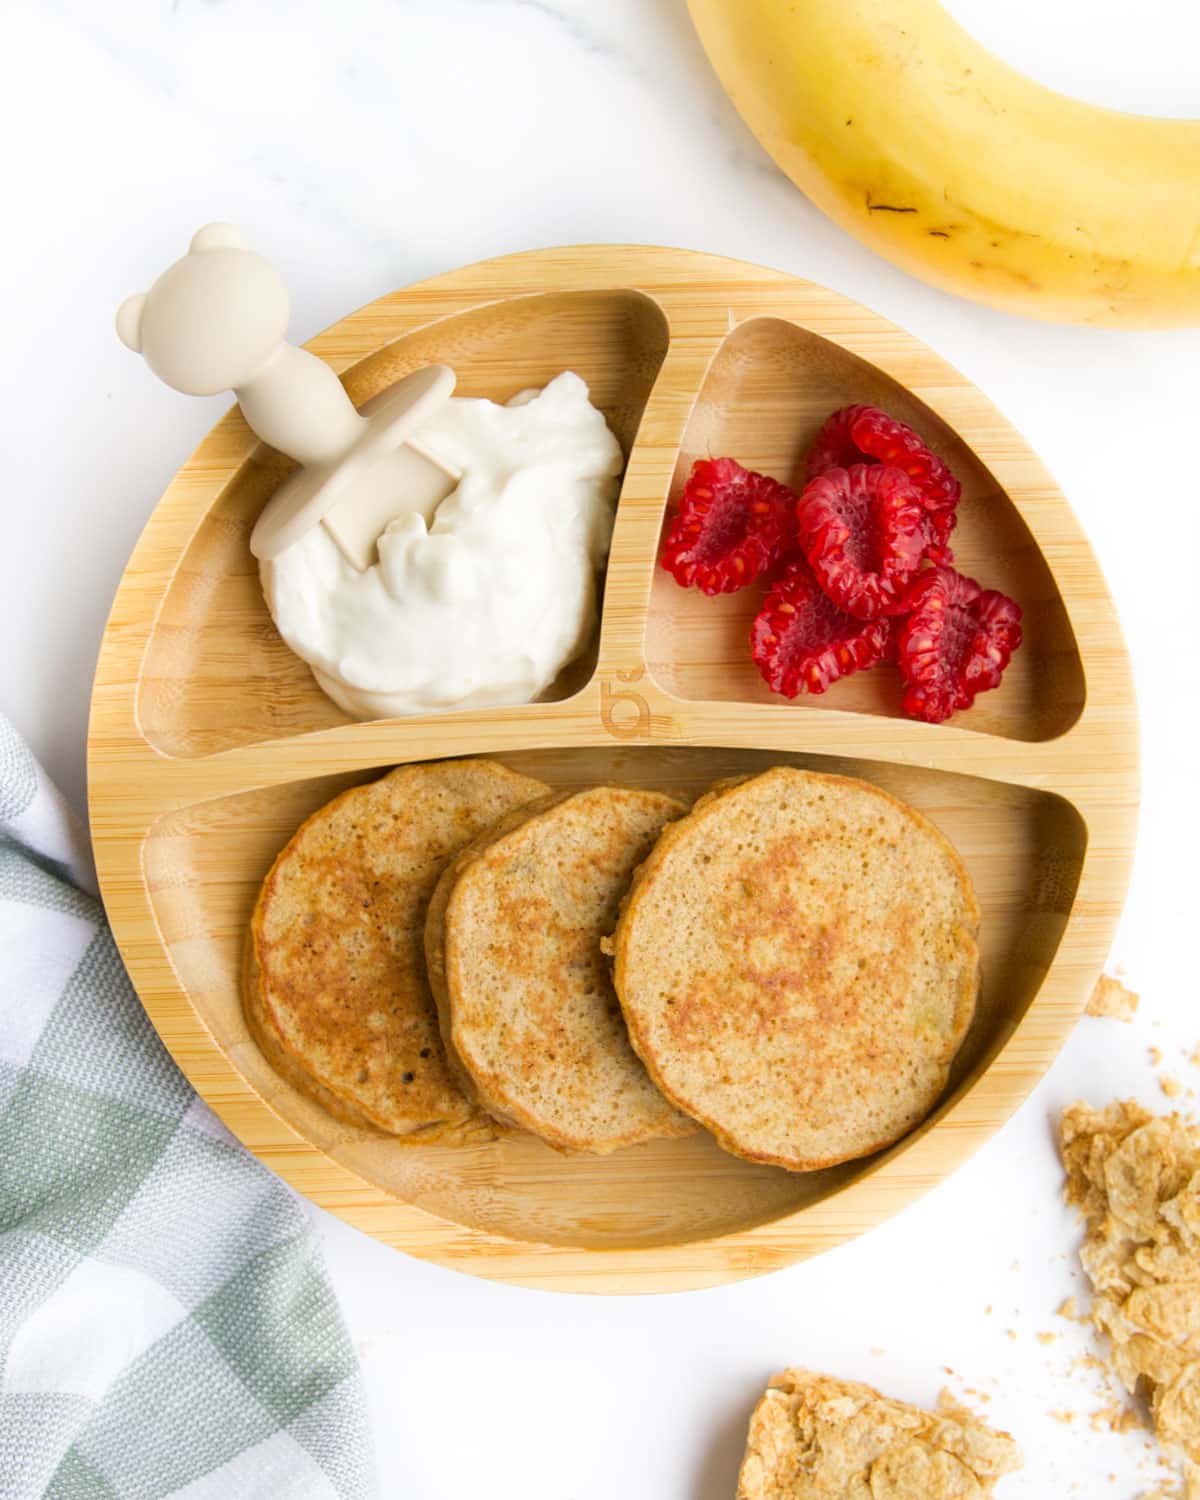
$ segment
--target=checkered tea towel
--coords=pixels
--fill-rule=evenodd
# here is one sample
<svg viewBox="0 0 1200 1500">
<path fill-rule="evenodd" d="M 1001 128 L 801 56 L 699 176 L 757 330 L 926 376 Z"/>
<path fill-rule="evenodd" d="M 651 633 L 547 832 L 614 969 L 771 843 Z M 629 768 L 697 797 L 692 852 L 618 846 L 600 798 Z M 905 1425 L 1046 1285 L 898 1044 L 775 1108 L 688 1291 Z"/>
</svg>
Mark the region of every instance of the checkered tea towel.
<svg viewBox="0 0 1200 1500">
<path fill-rule="evenodd" d="M 374 1494 L 373 1464 L 355 1358 L 301 1203 L 243 1149 L 193 1093 L 156 1037 L 130 985 L 94 894 L 86 843 L 67 809 L 7 720 L 0 716 L 0 1498 L 14 1500 L 354 1500 Z"/>
</svg>

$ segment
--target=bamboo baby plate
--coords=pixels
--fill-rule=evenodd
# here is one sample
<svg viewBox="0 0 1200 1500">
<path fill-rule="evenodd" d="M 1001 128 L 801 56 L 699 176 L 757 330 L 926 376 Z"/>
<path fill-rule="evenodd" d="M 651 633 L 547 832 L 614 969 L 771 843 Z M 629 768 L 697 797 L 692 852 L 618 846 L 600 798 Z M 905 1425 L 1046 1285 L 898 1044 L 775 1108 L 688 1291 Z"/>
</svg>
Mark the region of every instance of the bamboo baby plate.
<svg viewBox="0 0 1200 1500">
<path fill-rule="evenodd" d="M 298 1190 L 366 1232 L 410 1253 L 493 1279 L 572 1291 L 661 1291 L 709 1285 L 772 1270 L 865 1231 L 950 1172 L 1000 1126 L 1043 1074 L 1077 1019 L 1109 949 L 1131 863 L 1137 790 L 1135 713 L 1129 669 L 1112 602 L 1077 521 L 1034 455 L 973 386 L 907 334 L 829 290 L 755 266 L 695 253 L 643 247 L 580 247 L 511 256 L 460 270 L 387 296 L 338 323 L 308 346 L 338 371 L 357 406 L 426 364 L 452 366 L 460 393 L 503 400 L 568 368 L 582 375 L 628 454 L 596 646 L 539 704 L 365 723 L 346 720 L 277 635 L 264 605 L 248 540 L 264 503 L 289 471 L 288 461 L 255 439 L 235 406 L 174 478 L 138 543 L 117 594 L 99 660 L 89 738 L 90 816 L 102 886 L 116 938 L 147 1011 L 183 1071 L 236 1135 Z M 406 761 L 483 753 L 560 786 L 609 779 L 692 796 L 714 779 L 783 762 L 856 774 L 891 790 L 930 816 L 963 853 L 981 901 L 984 981 L 977 1016 L 942 1104 L 918 1131 L 878 1157 L 800 1176 L 725 1155 L 707 1136 L 648 1144 L 602 1158 L 561 1156 L 529 1136 L 467 1149 L 407 1146 L 336 1122 L 276 1076 L 246 1032 L 238 993 L 243 942 L 256 891 L 274 856 L 305 816 L 340 790 Z M 898 678 L 886 667 L 836 685 L 823 699 L 773 699 L 749 659 L 746 635 L 758 591 L 712 599 L 679 588 L 655 563 L 666 507 L 698 455 L 723 453 L 792 481 L 819 423 L 835 406 L 872 402 L 917 427 L 963 480 L 957 565 L 1023 604 L 1026 641 L 1000 687 L 945 726 L 900 717 Z"/>
</svg>

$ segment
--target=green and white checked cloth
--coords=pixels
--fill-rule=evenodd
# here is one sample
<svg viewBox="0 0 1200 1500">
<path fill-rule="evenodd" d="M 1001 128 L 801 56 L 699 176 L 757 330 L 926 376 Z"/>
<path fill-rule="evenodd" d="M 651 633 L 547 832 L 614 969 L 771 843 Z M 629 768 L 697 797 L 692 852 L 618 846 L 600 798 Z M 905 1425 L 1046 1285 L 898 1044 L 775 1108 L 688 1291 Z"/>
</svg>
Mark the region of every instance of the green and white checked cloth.
<svg viewBox="0 0 1200 1500">
<path fill-rule="evenodd" d="M 7 1500 L 355 1500 L 375 1494 L 373 1463 L 356 1361 L 301 1202 L 241 1147 L 189 1088 L 153 1032 L 128 980 L 94 894 L 86 840 L 8 720 L 0 716 L 0 1498 Z"/>
</svg>

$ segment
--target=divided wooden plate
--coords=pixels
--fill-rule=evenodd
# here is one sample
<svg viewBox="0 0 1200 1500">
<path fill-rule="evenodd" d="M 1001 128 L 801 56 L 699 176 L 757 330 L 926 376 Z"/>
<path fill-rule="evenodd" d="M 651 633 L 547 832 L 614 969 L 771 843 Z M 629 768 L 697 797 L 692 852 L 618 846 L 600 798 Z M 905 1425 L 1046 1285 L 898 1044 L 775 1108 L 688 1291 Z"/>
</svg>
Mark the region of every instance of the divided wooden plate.
<svg viewBox="0 0 1200 1500">
<path fill-rule="evenodd" d="M 519 255 L 473 266 L 395 293 L 353 314 L 312 342 L 360 404 L 418 365 L 441 360 L 457 369 L 459 393 L 504 399 L 569 367 L 586 379 L 628 454 L 596 649 L 536 705 L 361 724 L 347 721 L 278 638 L 264 606 L 247 540 L 255 518 L 288 464 L 256 441 L 234 408 L 172 481 L 139 542 L 116 597 L 98 666 L 89 745 L 91 820 L 103 891 L 118 943 L 148 1012 L 180 1066 L 233 1132 L 302 1193 L 390 1245 L 484 1277 L 575 1291 L 658 1291 L 710 1285 L 770 1270 L 859 1234 L 945 1176 L 1000 1126 L 1043 1074 L 1076 1020 L 1109 949 L 1131 861 L 1137 789 L 1135 712 L 1128 664 L 1112 603 L 1077 521 L 1034 455 L 974 387 L 910 336 L 831 291 L 752 265 L 665 248 L 581 247 Z M 239 970 L 245 924 L 268 864 L 305 815 L 340 789 L 405 761 L 482 753 L 560 785 L 610 779 L 693 795 L 714 778 L 782 761 L 852 773 L 886 786 L 928 814 L 962 851 L 982 900 L 985 980 L 979 1011 L 943 1104 L 922 1128 L 881 1156 L 818 1174 L 793 1175 L 736 1161 L 704 1137 L 639 1147 L 604 1158 L 567 1158 L 526 1137 L 468 1150 L 408 1147 L 335 1123 L 276 1077 L 247 1034 L 240 1009 Z M 886 667 L 794 704 L 770 697 L 747 656 L 748 596 L 711 600 L 679 588 L 655 564 L 665 511 L 696 455 L 726 453 L 786 480 L 798 478 L 806 445 L 829 410 L 851 401 L 875 402 L 914 425 L 948 460 L 965 485 L 956 547 L 961 568 L 1023 604 L 1027 639 L 1002 688 L 944 727 L 900 718 L 895 673 Z"/>
</svg>

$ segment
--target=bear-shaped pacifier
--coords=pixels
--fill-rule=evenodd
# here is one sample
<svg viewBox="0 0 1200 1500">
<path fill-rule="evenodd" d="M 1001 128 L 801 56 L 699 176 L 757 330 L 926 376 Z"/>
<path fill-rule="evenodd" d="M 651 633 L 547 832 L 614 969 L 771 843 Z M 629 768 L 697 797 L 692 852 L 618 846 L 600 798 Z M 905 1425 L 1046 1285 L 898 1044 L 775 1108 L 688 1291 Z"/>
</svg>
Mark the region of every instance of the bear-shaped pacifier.
<svg viewBox="0 0 1200 1500">
<path fill-rule="evenodd" d="M 186 255 L 169 267 L 146 293 L 127 298 L 117 313 L 117 333 L 165 383 L 186 394 L 208 395 L 232 388 L 248 423 L 260 438 L 304 465 L 267 503 L 252 533 L 250 547 L 259 560 L 270 560 L 321 523 L 349 562 L 361 572 L 375 560 L 378 535 L 400 514 L 415 512 L 428 522 L 440 501 L 456 487 L 459 477 L 413 441 L 412 436 L 448 399 L 455 385 L 454 371 L 439 365 L 416 370 L 357 411 L 334 372 L 316 356 L 285 342 L 290 300 L 278 271 L 252 250 L 236 225 L 213 223 L 196 232 Z"/>
</svg>

